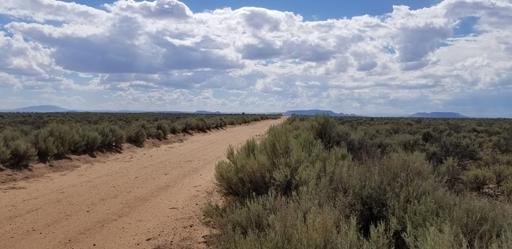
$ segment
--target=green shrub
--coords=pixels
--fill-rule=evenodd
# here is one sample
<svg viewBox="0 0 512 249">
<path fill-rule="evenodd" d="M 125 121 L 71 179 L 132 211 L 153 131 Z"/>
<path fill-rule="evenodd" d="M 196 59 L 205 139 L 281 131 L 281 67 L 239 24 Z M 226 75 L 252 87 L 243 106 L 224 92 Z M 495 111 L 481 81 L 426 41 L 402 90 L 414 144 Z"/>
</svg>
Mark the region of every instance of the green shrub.
<svg viewBox="0 0 512 249">
<path fill-rule="evenodd" d="M 49 126 L 36 132 L 34 140 L 34 145 L 37 151 L 38 156 L 40 161 L 45 162 L 50 160 L 56 157 L 59 158 L 71 153 L 74 147 L 75 148 L 79 142 L 80 144 L 79 132 L 79 128 L 72 126 L 56 124 L 50 124 Z"/>
<path fill-rule="evenodd" d="M 37 151 L 37 156 L 40 162 L 47 162 L 57 154 L 57 148 L 55 140 L 50 134 L 50 132 L 47 128 L 42 130 L 36 131 L 34 137 L 34 144 L 35 148 Z"/>
<path fill-rule="evenodd" d="M 486 170 L 480 169 L 471 169 L 473 170 L 466 171 L 462 177 L 466 186 L 471 190 L 474 191 L 481 191 L 486 186 L 495 183 L 495 177 L 493 173 Z"/>
<path fill-rule="evenodd" d="M 200 118 L 196 119 L 193 119 L 192 124 L 192 130 L 203 132 L 207 132 L 210 128 L 208 125 L 208 124 L 204 118 Z"/>
<path fill-rule="evenodd" d="M 388 154 L 392 151 L 393 145 L 388 141 L 384 139 L 380 138 L 376 139 L 372 139 L 366 136 L 367 135 L 356 134 L 346 143 L 347 149 L 354 159 L 361 161 L 369 160 L 373 159 L 380 158 Z"/>
<path fill-rule="evenodd" d="M 392 143 L 397 145 L 398 149 L 407 152 L 412 152 L 410 153 L 417 151 L 419 147 L 420 148 L 422 140 L 418 137 L 407 134 L 401 134 L 391 138 Z"/>
<path fill-rule="evenodd" d="M 423 132 L 421 138 L 424 143 L 429 143 L 433 142 L 435 137 L 433 133 L 429 130 Z"/>
<path fill-rule="evenodd" d="M 99 134 L 99 133 L 93 130 L 88 130 L 90 131 L 83 131 L 80 135 L 80 141 L 76 146 L 74 149 L 77 153 L 87 153 L 92 154 L 97 151 L 100 147 L 101 146 L 102 138 Z"/>
<path fill-rule="evenodd" d="M 144 145 L 144 143 L 147 138 L 146 133 L 143 127 L 133 127 L 128 133 L 127 137 L 127 141 L 132 144 L 139 147 L 143 147 Z"/>
<path fill-rule="evenodd" d="M 169 133 L 169 129 L 167 125 L 168 124 L 166 124 L 162 122 L 158 122 L 156 126 L 156 130 L 159 131 L 160 135 L 160 139 L 165 139 L 170 132 Z"/>
<path fill-rule="evenodd" d="M 301 174 L 306 174 L 306 172 L 300 172 L 301 163 L 316 151 L 320 150 L 321 146 L 320 141 L 315 141 L 311 135 L 300 136 L 296 144 L 290 143 L 291 139 L 286 129 L 282 128 L 270 128 L 266 139 L 259 144 L 254 140 L 249 140 L 236 153 L 231 147 L 228 152 L 227 161 L 222 161 L 217 165 L 215 177 L 220 190 L 224 195 L 242 199 L 260 195 L 266 194 L 270 191 L 285 195 L 291 194 L 295 190 L 305 183 L 301 178 Z M 307 151 L 303 150 L 302 146 L 307 147 Z"/>
<path fill-rule="evenodd" d="M 503 153 L 511 153 L 512 151 L 512 133 L 511 131 L 507 131 L 506 133 L 498 137 L 497 141 L 495 143 L 495 147 L 500 151 Z"/>
<path fill-rule="evenodd" d="M 330 149 L 337 145 L 341 143 L 339 134 L 338 134 L 336 122 L 333 119 L 326 116 L 319 116 L 321 117 L 316 117 L 315 121 L 314 134 L 316 138 L 318 138 L 327 149 Z"/>
<path fill-rule="evenodd" d="M 509 181 L 504 182 L 502 186 L 505 197 L 510 201 L 512 201 L 512 180 L 507 180 Z"/>
<path fill-rule="evenodd" d="M 449 157 L 453 157 L 459 161 L 471 161 L 478 160 L 480 157 L 479 150 L 475 143 L 467 139 L 459 137 L 452 138 L 447 138 L 443 139 L 440 145 L 443 160 Z"/>
<path fill-rule="evenodd" d="M 165 136 L 162 131 L 157 129 L 153 127 L 145 127 L 144 130 L 147 139 L 156 139 L 161 140 L 165 139 Z"/>
<path fill-rule="evenodd" d="M 5 165 L 7 162 L 10 156 L 10 152 L 3 143 L 3 142 L 0 141 L 0 165 Z"/>
<path fill-rule="evenodd" d="M 179 129 L 177 125 L 175 124 L 173 124 L 169 126 L 169 133 L 171 134 L 175 134 L 179 133 Z"/>
<path fill-rule="evenodd" d="M 125 141 L 125 136 L 123 132 L 119 127 L 110 125 L 104 125 L 100 127 L 99 127 L 97 131 L 100 137 L 101 137 L 100 148 L 108 150 L 115 149 L 121 149 L 122 145 Z"/>
<path fill-rule="evenodd" d="M 500 165 L 502 166 L 493 167 L 492 169 L 495 179 L 497 185 L 500 186 L 504 183 L 510 180 L 512 180 L 512 166 L 508 166 Z"/>
<path fill-rule="evenodd" d="M 224 195 L 240 198 L 247 198 L 253 195 L 259 195 L 267 193 L 269 191 L 272 172 L 267 171 L 265 163 L 257 161 L 255 157 L 255 154 L 258 147 L 254 140 L 248 140 L 240 149 L 236 157 L 234 149 L 231 146 L 228 151 L 228 161 L 222 161 L 217 164 L 216 169 L 215 178 L 217 181 L 217 185 Z"/>
<path fill-rule="evenodd" d="M 462 180 L 463 168 L 459 165 L 458 161 L 452 158 L 447 158 L 442 164 L 434 167 L 436 175 L 440 180 L 445 183 L 446 187 L 453 192 L 460 193 L 465 190 Z"/>
<path fill-rule="evenodd" d="M 451 224 L 459 230 L 460 237 L 464 239 L 461 243 L 469 248 L 475 249 L 486 248 L 493 248 L 493 246 L 499 243 L 500 238 L 509 238 L 506 247 L 497 247 L 500 248 L 510 248 L 512 245 L 512 231 L 510 230 L 512 227 L 512 214 L 510 209 L 500 204 L 490 202 L 471 198 L 458 199 L 455 208 L 454 206 L 453 214 L 450 218 Z"/>
<path fill-rule="evenodd" d="M 504 166 L 507 159 L 484 158 L 479 155 L 492 152 L 492 141 L 460 134 L 465 132 L 486 133 L 485 129 L 469 129 L 462 125 L 448 121 L 437 121 L 407 122 L 374 119 L 325 121 L 326 117 L 314 118 L 292 117 L 282 126 L 270 129 L 266 138 L 258 144 L 253 140 L 249 141 L 238 150 L 228 149 L 227 161 L 220 162 L 216 169 L 216 179 L 220 192 L 225 199 L 221 206 L 211 206 L 205 210 L 205 215 L 218 232 L 211 237 L 210 243 L 216 248 L 391 248 L 398 249 L 429 248 L 465 248 L 469 249 L 512 248 L 512 207 L 499 198 L 494 200 L 467 193 L 483 191 L 484 187 L 497 185 L 507 198 L 512 197 L 512 185 L 506 167 L 480 167 L 489 163 L 499 162 Z M 441 138 L 418 138 L 417 125 L 425 125 L 424 130 L 434 130 L 431 135 L 446 132 Z M 435 149 L 439 160 L 434 168 L 427 160 Z M 439 122 L 447 127 L 430 127 L 432 122 Z M 389 126 L 388 122 L 396 122 L 394 126 Z M 369 125 L 365 122 L 376 122 Z"/>
<path fill-rule="evenodd" d="M 0 142 L 4 144 L 5 146 L 9 146 L 10 143 L 19 139 L 22 139 L 24 136 L 21 132 L 16 130 L 13 128 L 7 128 L 0 133 Z"/>
<path fill-rule="evenodd" d="M 31 145 L 31 144 L 25 141 L 21 140 L 17 140 L 12 142 L 9 146 L 10 148 L 9 157 L 7 162 L 7 166 L 13 168 L 18 168 L 16 169 L 24 168 L 28 167 L 33 160 L 34 160 L 36 155 L 35 151 Z"/>
<path fill-rule="evenodd" d="M 204 131 L 224 125 L 224 120 L 229 120 L 234 123 L 246 122 L 279 117 L 270 115 L 218 115 L 206 116 L 153 113 L 48 113 L 40 114 L 32 113 L 28 114 L 20 113 L 2 113 L 0 121 L 0 164 L 7 165 L 10 159 L 14 141 L 22 140 L 23 142 L 28 141 L 33 145 L 39 161 L 44 162 L 64 157 L 70 154 L 94 153 L 96 151 L 120 151 L 128 136 L 131 143 L 142 146 L 144 140 L 148 138 L 165 139 L 169 133 L 177 134 L 181 132 L 198 131 Z"/>
</svg>

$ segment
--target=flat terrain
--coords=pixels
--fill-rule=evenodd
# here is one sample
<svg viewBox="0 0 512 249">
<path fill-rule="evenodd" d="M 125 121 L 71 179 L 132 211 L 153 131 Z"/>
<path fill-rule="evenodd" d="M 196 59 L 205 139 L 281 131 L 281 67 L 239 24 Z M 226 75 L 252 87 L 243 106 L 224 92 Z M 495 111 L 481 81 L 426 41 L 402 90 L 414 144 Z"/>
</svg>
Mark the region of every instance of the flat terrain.
<svg viewBox="0 0 512 249">
<path fill-rule="evenodd" d="M 214 170 L 216 162 L 223 159 L 228 146 L 240 144 L 250 138 L 263 135 L 270 126 L 282 122 L 282 120 L 268 120 L 250 124 L 192 136 L 181 143 L 169 144 L 154 148 L 133 150 L 132 152 L 119 154 L 100 162 L 94 162 L 64 173 L 53 173 L 40 178 L 0 185 L 0 248 L 46 248 L 50 249 L 67 248 L 150 248 L 163 244 L 175 248 L 205 248 L 204 237 L 209 230 L 200 224 L 201 208 L 214 192 Z"/>
</svg>

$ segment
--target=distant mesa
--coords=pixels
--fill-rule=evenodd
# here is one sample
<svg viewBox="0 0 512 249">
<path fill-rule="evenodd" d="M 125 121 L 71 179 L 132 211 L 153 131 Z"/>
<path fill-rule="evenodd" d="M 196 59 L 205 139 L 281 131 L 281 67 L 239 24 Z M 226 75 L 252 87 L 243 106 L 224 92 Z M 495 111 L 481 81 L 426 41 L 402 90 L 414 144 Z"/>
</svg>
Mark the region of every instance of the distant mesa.
<svg viewBox="0 0 512 249">
<path fill-rule="evenodd" d="M 50 105 L 40 105 L 38 106 L 31 106 L 14 109 L 8 110 L 2 110 L 5 112 L 10 112 L 29 113 L 44 113 L 63 112 L 70 112 L 72 111 L 58 106 Z"/>
<path fill-rule="evenodd" d="M 459 113 L 453 112 L 419 112 L 410 116 L 410 117 L 421 118 L 467 118 L 467 116 L 465 116 Z"/>
<path fill-rule="evenodd" d="M 291 110 L 287 111 L 282 115 L 289 116 L 294 116 L 292 115 L 299 116 L 310 116 L 323 115 L 337 117 L 347 117 L 356 116 L 355 114 L 351 114 L 337 113 L 330 110 L 324 110 L 313 109 L 309 110 Z"/>
</svg>

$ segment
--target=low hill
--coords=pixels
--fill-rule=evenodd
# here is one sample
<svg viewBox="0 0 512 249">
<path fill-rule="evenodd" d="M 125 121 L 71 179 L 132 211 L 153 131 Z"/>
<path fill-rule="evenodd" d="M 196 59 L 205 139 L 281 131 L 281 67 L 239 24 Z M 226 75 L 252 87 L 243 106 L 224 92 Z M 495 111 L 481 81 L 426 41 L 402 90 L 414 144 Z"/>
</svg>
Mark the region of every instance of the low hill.
<svg viewBox="0 0 512 249">
<path fill-rule="evenodd" d="M 40 113 L 44 113 L 49 112 L 47 113 L 54 112 L 67 112 L 72 111 L 58 106 L 50 105 L 40 105 L 38 106 L 31 106 L 13 109 L 11 110 L 3 110 L 6 112 L 15 112 Z"/>
</svg>

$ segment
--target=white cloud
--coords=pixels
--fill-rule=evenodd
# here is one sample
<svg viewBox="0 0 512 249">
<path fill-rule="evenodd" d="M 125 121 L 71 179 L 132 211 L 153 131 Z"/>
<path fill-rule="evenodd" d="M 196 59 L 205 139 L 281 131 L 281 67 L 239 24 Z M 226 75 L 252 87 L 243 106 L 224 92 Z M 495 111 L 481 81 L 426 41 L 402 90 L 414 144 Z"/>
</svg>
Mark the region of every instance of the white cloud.
<svg viewBox="0 0 512 249">
<path fill-rule="evenodd" d="M 163 103 L 171 104 L 186 100 L 201 109 L 199 105 L 211 105 L 220 108 L 263 108 L 267 111 L 289 108 L 322 106 L 345 111 L 364 113 L 374 110 L 406 112 L 402 103 L 409 101 L 411 108 L 436 108 L 463 92 L 510 87 L 512 47 L 512 2 L 505 0 L 447 0 L 428 8 L 412 10 L 405 6 L 394 6 L 393 12 L 380 16 L 359 16 L 351 18 L 316 21 L 306 21 L 298 14 L 261 8 L 223 9 L 194 13 L 184 4 L 176 0 L 139 1 L 119 0 L 100 9 L 77 4 L 51 0 L 7 1 L 0 4 L 0 13 L 12 19 L 0 34 L 0 49 L 5 54 L 0 60 L 1 79 L 18 88 L 33 87 L 42 81 L 46 87 L 51 87 L 51 80 L 60 88 L 78 91 L 108 91 L 114 99 L 128 98 L 135 103 L 140 100 L 144 107 L 156 108 Z M 454 31 L 462 19 L 469 16 L 476 17 L 475 33 L 470 36 L 455 36 Z M 192 101 L 196 97 L 202 101 Z"/>
<path fill-rule="evenodd" d="M 126 15 L 138 15 L 144 18 L 169 19 L 185 19 L 189 18 L 193 15 L 190 9 L 184 4 L 178 1 L 174 0 L 141 1 L 125 0 L 121 0 L 111 4 L 107 4 L 107 9 L 111 12 L 115 14 Z"/>
<path fill-rule="evenodd" d="M 101 21 L 97 19 L 103 19 L 105 12 L 88 6 L 60 1 L 50 0 L 2 0 L 2 4 L 0 4 L 0 14 L 5 14 L 9 16 L 42 22 L 50 20 L 68 22 L 66 21 L 81 22 L 89 22 L 90 20 Z"/>
</svg>

